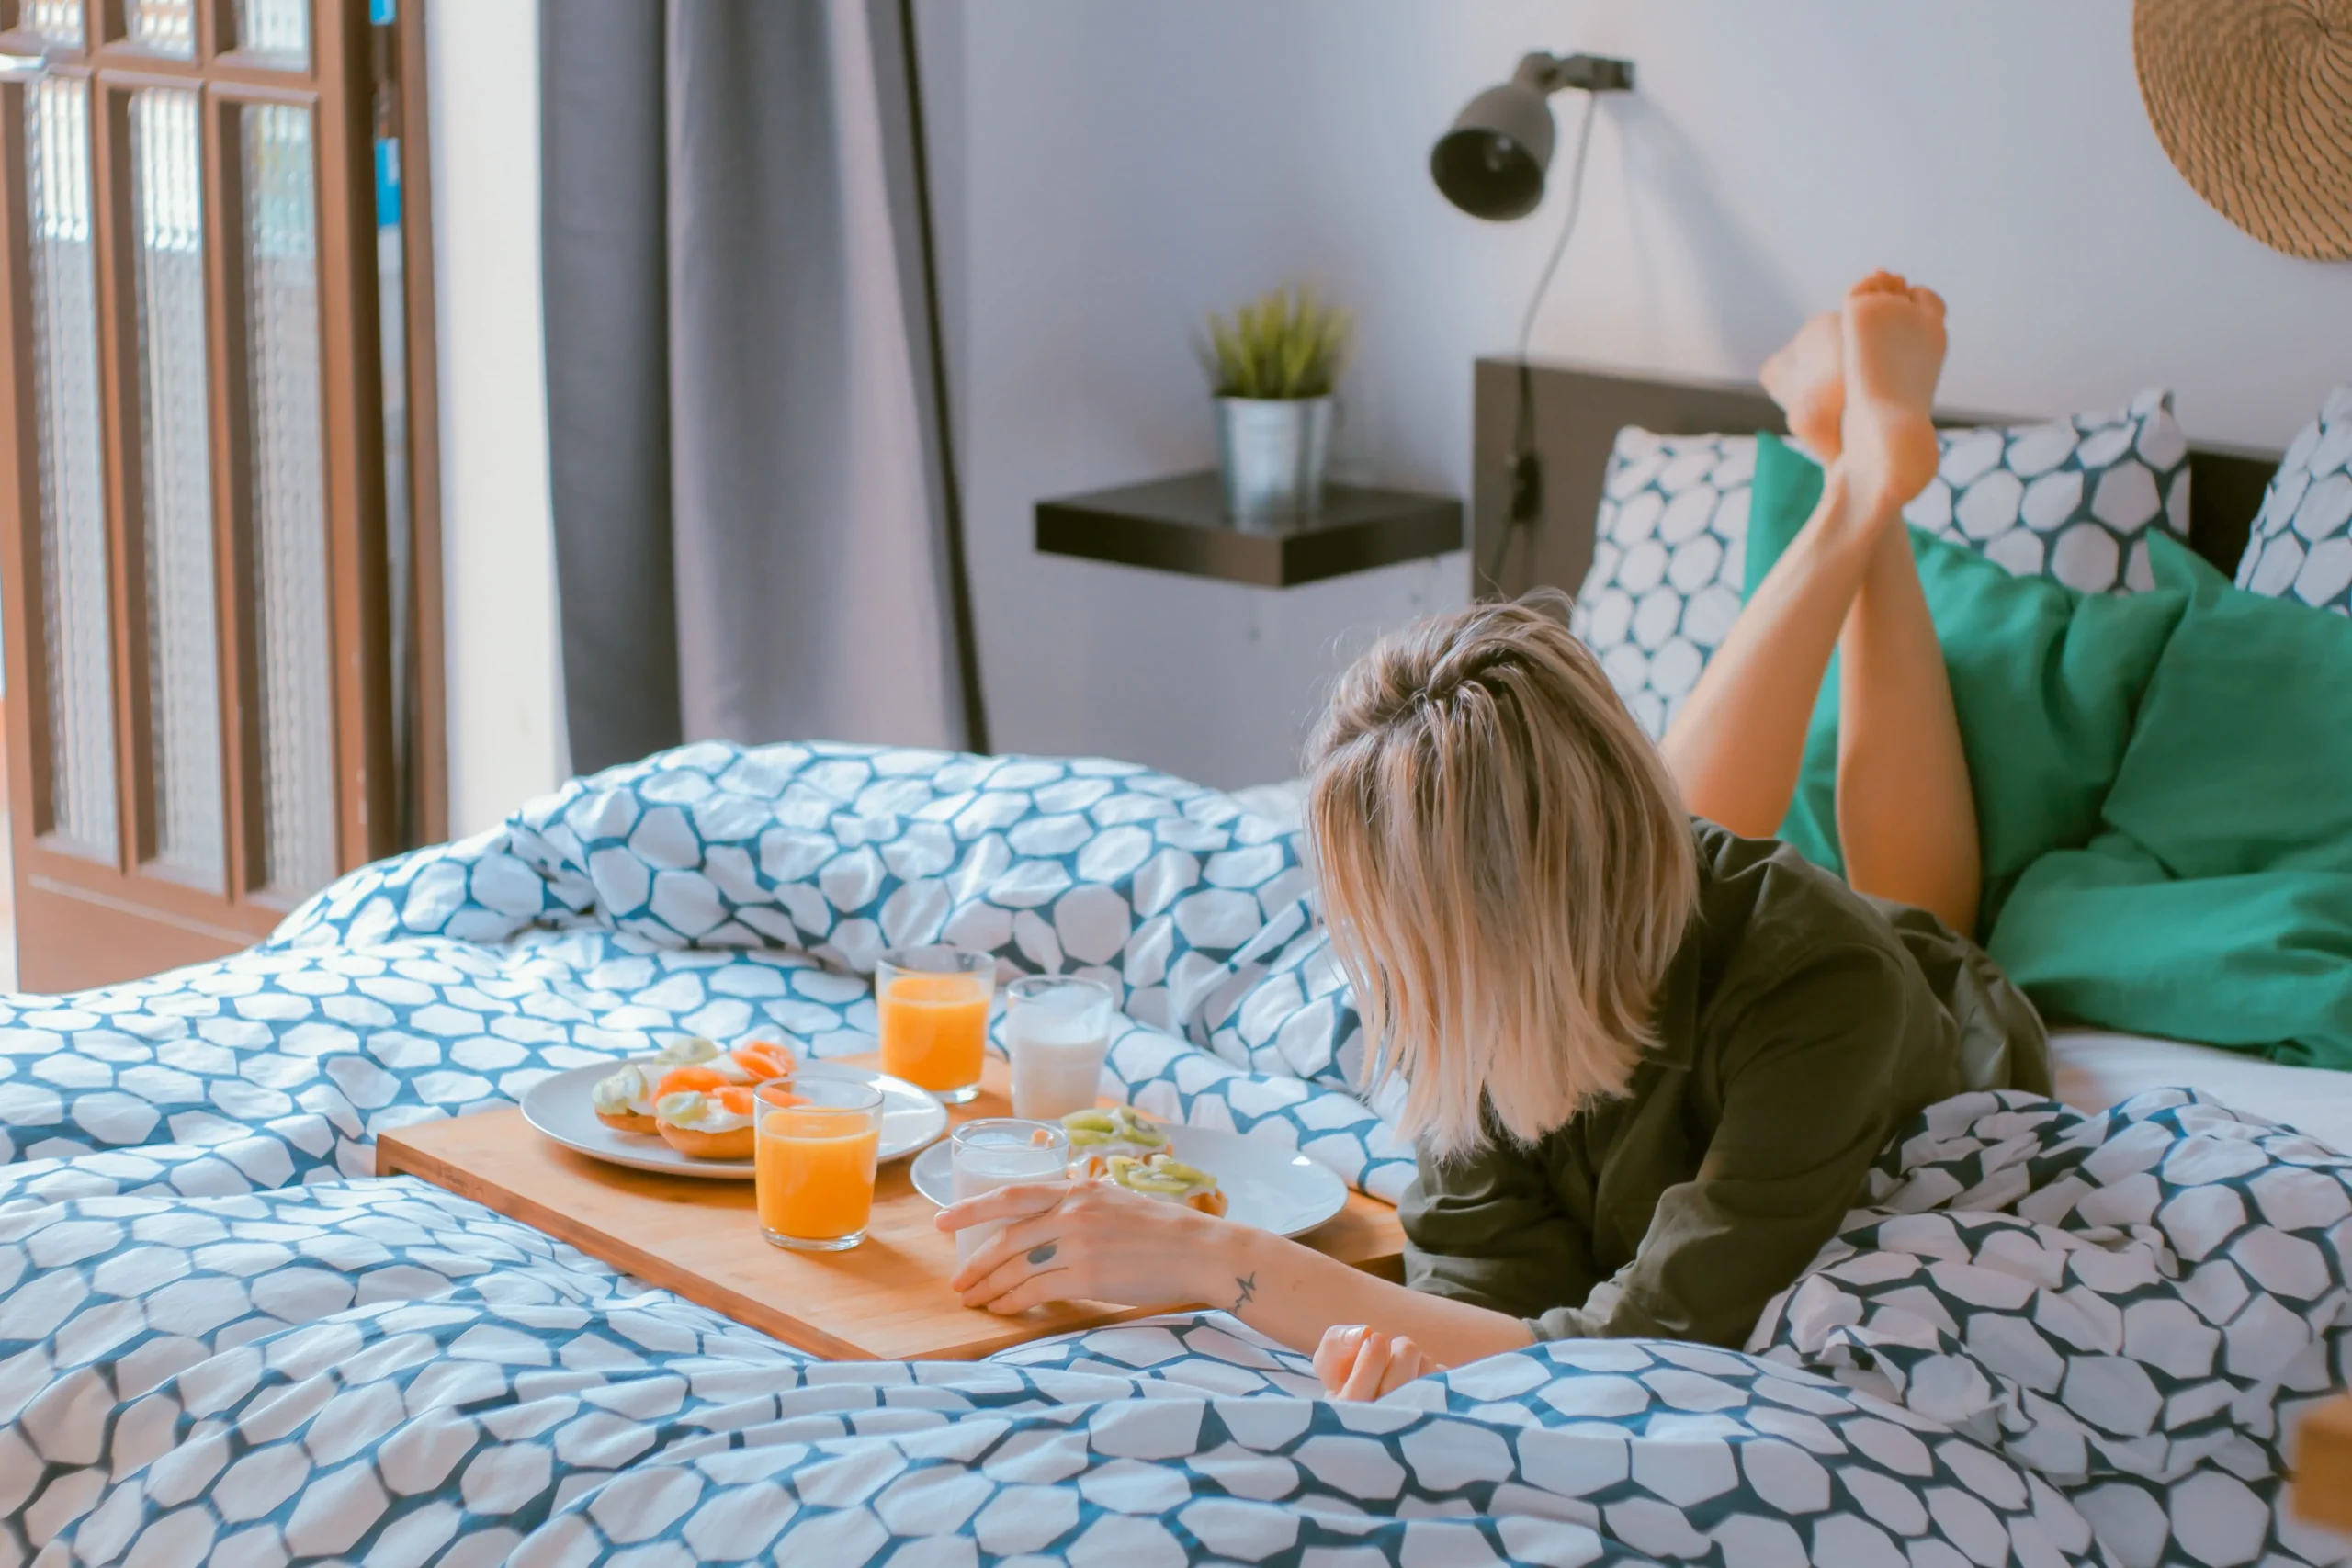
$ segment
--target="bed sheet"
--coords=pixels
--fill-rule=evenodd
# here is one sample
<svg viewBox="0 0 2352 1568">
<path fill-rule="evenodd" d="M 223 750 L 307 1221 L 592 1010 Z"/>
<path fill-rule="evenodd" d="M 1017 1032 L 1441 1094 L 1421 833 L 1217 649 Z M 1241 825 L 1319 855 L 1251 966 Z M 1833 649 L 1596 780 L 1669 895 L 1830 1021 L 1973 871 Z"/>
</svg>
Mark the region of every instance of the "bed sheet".
<svg viewBox="0 0 2352 1568">
<path fill-rule="evenodd" d="M 2230 1106 L 2300 1130 L 2339 1150 L 2352 1152 L 2352 1074 L 2280 1065 L 2239 1052 L 2150 1037 L 2081 1029 L 2060 1029 L 2052 1035 L 2058 1100 L 2088 1111 L 2116 1105 L 2149 1089 L 2174 1087 L 2193 1089 Z"/>
</svg>

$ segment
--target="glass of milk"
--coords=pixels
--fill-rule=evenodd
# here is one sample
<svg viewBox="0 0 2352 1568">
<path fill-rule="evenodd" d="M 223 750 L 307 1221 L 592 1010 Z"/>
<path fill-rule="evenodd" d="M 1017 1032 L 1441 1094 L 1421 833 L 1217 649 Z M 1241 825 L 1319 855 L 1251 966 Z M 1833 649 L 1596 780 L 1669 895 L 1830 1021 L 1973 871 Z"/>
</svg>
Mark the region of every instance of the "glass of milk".
<svg viewBox="0 0 2352 1568">
<path fill-rule="evenodd" d="M 1020 979 L 1007 987 L 1008 1005 L 1003 1035 L 1012 1064 L 1013 1110 L 1016 1116 L 1038 1122 L 1056 1122 L 1073 1111 L 1093 1109 L 1097 1101 L 1114 1010 L 1114 996 L 1105 986 L 1074 976 L 1046 976 Z"/>
<path fill-rule="evenodd" d="M 985 1118 L 968 1122 L 956 1128 L 951 1137 L 952 1197 L 958 1202 L 1012 1184 L 1068 1180 L 1069 1145 L 1066 1133 L 1057 1125 L 1013 1118 Z M 958 1263 L 967 1262 L 1006 1222 L 993 1221 L 968 1225 L 956 1233 Z"/>
</svg>

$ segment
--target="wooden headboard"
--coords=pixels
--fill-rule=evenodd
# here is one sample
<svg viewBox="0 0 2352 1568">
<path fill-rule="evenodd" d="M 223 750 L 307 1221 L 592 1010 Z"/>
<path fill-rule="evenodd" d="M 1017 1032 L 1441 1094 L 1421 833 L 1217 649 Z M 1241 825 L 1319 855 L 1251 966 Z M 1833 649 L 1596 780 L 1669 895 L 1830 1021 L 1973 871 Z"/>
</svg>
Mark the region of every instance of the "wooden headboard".
<svg viewBox="0 0 2352 1568">
<path fill-rule="evenodd" d="M 1514 595 L 1544 584 L 1578 590 L 1592 559 L 1595 525 L 1609 456 L 1620 428 L 1634 424 L 1663 435 L 1784 430 L 1780 412 L 1759 388 L 1747 384 L 1666 379 L 1559 365 L 1532 367 L 1534 444 L 1543 462 L 1543 506 L 1538 523 L 1510 537 L 1508 521 L 1508 474 L 1518 401 L 1519 362 L 1482 357 L 1476 365 L 1472 564 L 1476 593 Z M 2200 445 L 2190 452 L 2191 545 L 2206 558 L 2233 576 L 2279 454 Z M 2008 424 L 2030 422 L 2014 416 L 1950 413 L 1939 420 L 1952 424 Z"/>
</svg>

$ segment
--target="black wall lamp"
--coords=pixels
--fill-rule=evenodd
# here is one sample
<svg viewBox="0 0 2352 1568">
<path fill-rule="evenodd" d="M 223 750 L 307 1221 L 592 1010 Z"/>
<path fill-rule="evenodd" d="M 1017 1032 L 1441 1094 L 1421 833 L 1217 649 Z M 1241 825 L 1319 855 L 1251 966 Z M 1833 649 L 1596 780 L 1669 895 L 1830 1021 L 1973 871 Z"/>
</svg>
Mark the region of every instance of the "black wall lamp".
<svg viewBox="0 0 2352 1568">
<path fill-rule="evenodd" d="M 1510 81 L 1482 91 L 1467 104 L 1431 151 L 1430 172 L 1441 191 L 1466 214 L 1492 220 L 1510 220 L 1529 214 L 1540 204 L 1555 141 L 1555 127 L 1547 99 L 1552 93 L 1576 88 L 1591 94 L 1632 90 L 1634 71 L 1630 61 L 1579 54 L 1564 58 L 1532 51 L 1522 58 Z"/>
<path fill-rule="evenodd" d="M 1562 57 L 1538 51 L 1524 55 L 1510 79 L 1474 96 L 1430 151 L 1430 173 L 1438 187 L 1453 205 L 1474 217 L 1501 222 L 1533 212 L 1542 201 L 1557 133 L 1548 99 L 1555 92 L 1578 89 L 1588 95 L 1580 123 L 1562 226 L 1523 318 L 1518 346 L 1519 394 L 1509 490 L 1508 524 L 1482 576 L 1490 584 L 1511 541 L 1542 510 L 1542 470 L 1533 442 L 1532 388 L 1527 353 L 1534 320 L 1577 220 L 1594 110 L 1600 94 L 1633 90 L 1634 64 L 1628 60 L 1581 54 Z"/>
</svg>

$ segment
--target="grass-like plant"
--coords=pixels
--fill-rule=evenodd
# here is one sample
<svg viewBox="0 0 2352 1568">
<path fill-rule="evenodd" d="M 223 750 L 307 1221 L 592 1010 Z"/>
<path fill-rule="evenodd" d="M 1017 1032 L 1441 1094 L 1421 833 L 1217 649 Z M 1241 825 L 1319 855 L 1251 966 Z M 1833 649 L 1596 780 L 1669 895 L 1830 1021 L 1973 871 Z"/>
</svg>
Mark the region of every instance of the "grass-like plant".
<svg viewBox="0 0 2352 1568">
<path fill-rule="evenodd" d="M 1236 310 L 1230 319 L 1214 312 L 1208 319 L 1208 342 L 1201 355 L 1218 397 L 1265 400 L 1303 400 L 1328 396 L 1345 363 L 1352 337 L 1353 321 L 1347 310 L 1322 305 L 1310 287 L 1295 287 L 1272 291 Z"/>
</svg>

